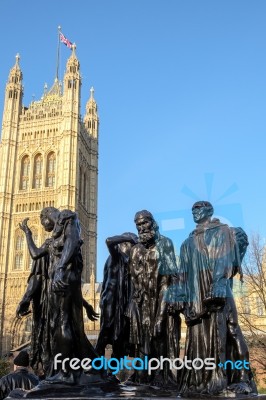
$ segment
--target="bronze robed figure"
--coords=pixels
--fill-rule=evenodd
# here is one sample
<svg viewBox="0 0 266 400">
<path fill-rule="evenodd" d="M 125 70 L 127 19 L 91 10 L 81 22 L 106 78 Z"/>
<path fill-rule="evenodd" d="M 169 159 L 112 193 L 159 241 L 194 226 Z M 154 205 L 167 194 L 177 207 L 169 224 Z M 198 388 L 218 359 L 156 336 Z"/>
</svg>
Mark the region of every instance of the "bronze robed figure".
<svg viewBox="0 0 266 400">
<path fill-rule="evenodd" d="M 199 368 L 184 368 L 182 372 L 180 390 L 181 396 L 217 395 L 227 391 L 245 394 L 256 393 L 255 387 L 251 371 L 244 368 L 238 369 L 223 368 L 225 360 L 248 362 L 249 358 L 248 348 L 238 323 L 237 312 L 232 290 L 232 281 L 237 272 L 241 272 L 241 262 L 248 244 L 247 236 L 241 228 L 231 228 L 216 218 L 211 218 L 214 211 L 212 205 L 206 201 L 199 201 L 194 204 L 192 208 L 193 219 L 197 225 L 195 229 L 183 243 L 181 247 L 180 258 L 180 268 L 184 276 L 184 287 L 186 294 L 186 300 L 184 314 L 188 326 L 187 331 L 185 355 L 189 361 L 199 358 L 203 361 L 207 358 L 214 359 L 217 365 L 215 369 Z"/>
<path fill-rule="evenodd" d="M 158 226 L 152 214 L 148 210 L 143 210 L 136 213 L 135 218 L 135 222 L 139 237 L 139 243 L 132 248 L 130 255 L 129 269 L 131 277 L 132 287 L 132 293 L 127 313 L 130 321 L 130 333 L 129 342 L 135 346 L 135 357 L 143 358 L 146 356 L 150 358 L 163 356 L 172 359 L 178 357 L 179 353 L 180 327 L 180 318 L 178 313 L 175 315 L 170 315 L 168 311 L 168 301 L 169 293 L 175 284 L 178 273 L 178 269 L 172 241 L 168 238 L 160 234 Z M 166 366 L 161 370 L 153 371 L 152 375 L 148 376 L 146 371 L 136 371 L 131 378 L 132 383 L 143 383 L 158 386 L 177 385 L 176 374 Z"/>
<path fill-rule="evenodd" d="M 82 296 L 81 287 L 81 277 L 83 266 L 81 250 L 82 241 L 80 235 L 80 226 L 76 213 L 69 210 L 60 211 L 53 207 L 47 207 L 42 210 L 40 217 L 42 225 L 47 232 L 51 232 L 51 237 L 46 239 L 42 246 L 38 248 L 33 241 L 32 233 L 27 224 L 28 219 L 24 220 L 20 226 L 26 236 L 28 248 L 31 256 L 34 260 L 29 278 L 26 292 L 17 309 L 17 316 L 27 314 L 31 300 L 33 307 L 33 320 L 31 346 L 31 365 L 36 371 L 41 367 L 48 381 L 54 383 L 61 382 L 73 384 L 77 381 L 80 371 L 74 373 L 66 364 L 66 371 L 54 368 L 54 357 L 61 352 L 63 358 L 77 358 L 82 359 L 86 357 L 94 358 L 98 355 L 84 333 L 83 306 L 85 306 L 89 317 L 93 320 L 98 317 L 91 306 L 86 303 Z"/>
<path fill-rule="evenodd" d="M 105 349 L 108 343 L 112 345 L 112 357 L 119 358 L 131 353 L 129 341 L 129 322 L 125 315 L 131 295 L 131 284 L 129 270 L 129 258 L 131 247 L 138 242 L 138 237 L 133 233 L 127 232 L 120 235 L 113 236 L 106 239 L 106 244 L 110 254 L 105 263 L 103 281 L 100 299 L 100 307 L 101 311 L 100 328 L 99 336 L 97 341 L 96 350 L 98 354 L 105 355 Z"/>
</svg>

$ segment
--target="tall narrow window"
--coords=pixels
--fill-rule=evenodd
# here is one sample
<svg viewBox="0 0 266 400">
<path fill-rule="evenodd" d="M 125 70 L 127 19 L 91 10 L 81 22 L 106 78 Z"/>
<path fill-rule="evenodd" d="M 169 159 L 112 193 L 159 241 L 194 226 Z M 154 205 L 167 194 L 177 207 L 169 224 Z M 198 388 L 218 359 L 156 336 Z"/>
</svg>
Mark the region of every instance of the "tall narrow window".
<svg viewBox="0 0 266 400">
<path fill-rule="evenodd" d="M 21 270 L 23 266 L 23 254 L 16 254 L 15 261 L 15 265 L 14 269 L 17 270 Z"/>
<path fill-rule="evenodd" d="M 248 297 L 244 297 L 243 302 L 243 309 L 244 313 L 249 314 L 250 314 L 250 310 L 251 312 L 250 307 L 249 299 Z"/>
<path fill-rule="evenodd" d="M 84 173 L 83 180 L 83 204 L 86 208 L 86 204 L 87 190 L 87 186 L 86 173 Z"/>
<path fill-rule="evenodd" d="M 56 161 L 56 157 L 54 152 L 52 152 L 48 154 L 47 161 L 47 167 L 46 182 L 46 186 L 51 187 L 53 187 L 55 184 L 55 175 Z"/>
<path fill-rule="evenodd" d="M 81 201 L 82 197 L 82 170 L 80 166 L 79 171 L 79 201 Z"/>
<path fill-rule="evenodd" d="M 34 162 L 34 169 L 33 184 L 33 188 L 37 189 L 41 187 L 42 183 L 42 169 L 43 161 L 42 156 L 41 154 L 37 154 L 35 157 Z"/>
<path fill-rule="evenodd" d="M 30 165 L 30 161 L 29 156 L 24 156 L 21 163 L 21 170 L 20 185 L 20 189 L 23 190 L 27 190 L 29 186 L 29 181 Z"/>
<path fill-rule="evenodd" d="M 19 236 L 17 237 L 16 246 L 16 251 L 23 251 L 24 243 L 24 236 Z"/>
<path fill-rule="evenodd" d="M 19 234 L 16 238 L 15 247 L 15 260 L 14 269 L 17 270 L 21 270 L 23 267 L 23 259 L 24 241 L 24 236 L 20 235 Z"/>
<path fill-rule="evenodd" d="M 95 176 L 92 174 L 90 177 L 90 211 L 91 213 L 95 213 L 95 208 L 96 190 L 96 185 Z"/>
<path fill-rule="evenodd" d="M 259 316 L 263 316 L 264 314 L 264 307 L 262 299 L 259 297 L 256 298 L 257 306 L 257 315 Z"/>
</svg>

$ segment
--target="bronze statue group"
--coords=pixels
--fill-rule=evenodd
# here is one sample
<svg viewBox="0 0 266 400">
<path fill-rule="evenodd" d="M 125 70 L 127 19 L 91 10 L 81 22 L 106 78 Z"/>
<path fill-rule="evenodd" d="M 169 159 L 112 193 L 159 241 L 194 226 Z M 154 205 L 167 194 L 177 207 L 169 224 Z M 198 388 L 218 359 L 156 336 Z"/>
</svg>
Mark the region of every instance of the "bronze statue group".
<svg viewBox="0 0 266 400">
<path fill-rule="evenodd" d="M 84 333 L 83 312 L 84 307 L 90 319 L 95 320 L 98 316 L 83 298 L 81 288 L 82 263 L 80 228 L 76 213 L 69 210 L 60 211 L 52 207 L 44 208 L 41 213 L 41 222 L 45 230 L 52 234 L 39 249 L 35 244 L 26 218 L 20 226 L 25 233 L 30 254 L 34 260 L 26 292 L 17 309 L 18 317 L 26 315 L 32 303 L 33 321 L 30 359 L 33 370 L 44 375 L 46 383 L 74 385 L 80 383 L 82 370 L 72 370 L 68 364 L 63 368 L 55 369 L 54 358 L 60 352 L 63 358 L 94 358 L 104 356 L 107 344 L 112 345 L 112 357 L 119 359 L 125 356 L 141 359 L 166 358 L 173 360 L 179 358 L 179 344 L 181 336 L 181 314 L 187 325 L 185 355 L 186 360 L 198 360 L 215 359 L 216 368 L 193 368 L 171 369 L 168 363 L 148 374 L 147 370 L 136 369 L 127 381 L 126 385 L 146 385 L 166 388 L 173 387 L 183 397 L 197 397 L 201 395 L 220 395 L 230 392 L 240 394 L 256 394 L 256 389 L 250 368 L 222 368 L 227 360 L 249 364 L 248 348 L 238 323 L 237 312 L 232 291 L 233 279 L 236 274 L 242 275 L 241 263 L 248 245 L 247 236 L 241 228 L 232 228 L 212 217 L 214 211 L 212 205 L 205 200 L 193 204 L 192 213 L 196 227 L 181 246 L 180 259 L 177 263 L 172 240 L 160 234 L 158 226 L 152 214 L 147 209 L 136 213 L 135 222 L 138 235 L 127 233 L 107 238 L 106 242 L 110 254 L 104 267 L 104 275 L 100 303 L 101 314 L 99 338 L 94 349 Z M 108 373 L 101 371 L 101 380 L 109 380 Z M 97 371 L 90 371 L 92 375 Z"/>
</svg>

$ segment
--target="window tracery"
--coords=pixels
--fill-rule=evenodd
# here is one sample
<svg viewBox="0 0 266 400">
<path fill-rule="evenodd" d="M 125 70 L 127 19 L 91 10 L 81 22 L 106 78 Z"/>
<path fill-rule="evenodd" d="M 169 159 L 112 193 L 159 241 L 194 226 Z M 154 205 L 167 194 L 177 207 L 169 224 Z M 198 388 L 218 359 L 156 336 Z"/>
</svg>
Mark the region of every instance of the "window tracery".
<svg viewBox="0 0 266 400">
<path fill-rule="evenodd" d="M 30 159 L 28 155 L 24 156 L 21 162 L 21 170 L 20 185 L 20 189 L 23 190 L 27 190 L 29 187 L 29 183 L 30 165 Z"/>
<path fill-rule="evenodd" d="M 54 152 L 52 152 L 48 154 L 47 161 L 47 166 L 46 181 L 46 185 L 47 187 L 51 187 L 55 186 L 55 175 L 56 161 L 56 157 Z"/>
<path fill-rule="evenodd" d="M 37 154 L 35 157 L 34 162 L 34 167 L 33 184 L 33 188 L 36 189 L 41 188 L 42 184 L 42 173 L 43 159 L 41 154 Z"/>
</svg>

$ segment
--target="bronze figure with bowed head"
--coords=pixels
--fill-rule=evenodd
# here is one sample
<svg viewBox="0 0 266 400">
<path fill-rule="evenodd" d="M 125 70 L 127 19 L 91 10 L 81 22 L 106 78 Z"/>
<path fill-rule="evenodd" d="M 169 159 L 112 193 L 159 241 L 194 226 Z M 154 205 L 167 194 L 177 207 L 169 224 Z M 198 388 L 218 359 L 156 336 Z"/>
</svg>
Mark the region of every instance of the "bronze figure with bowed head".
<svg viewBox="0 0 266 400">
<path fill-rule="evenodd" d="M 120 235 L 113 236 L 106 239 L 106 243 L 110 254 L 106 261 L 104 268 L 104 274 L 100 300 L 101 315 L 100 324 L 101 327 L 96 347 L 96 351 L 101 355 L 105 355 L 105 349 L 107 344 L 112 344 L 112 356 L 118 359 L 130 353 L 129 342 L 129 324 L 125 314 L 128 304 L 131 291 L 130 282 L 130 277 L 128 267 L 130 250 L 138 241 L 138 237 L 133 233 L 126 232 Z"/>
</svg>

